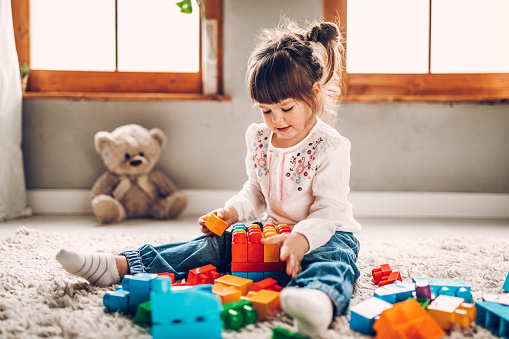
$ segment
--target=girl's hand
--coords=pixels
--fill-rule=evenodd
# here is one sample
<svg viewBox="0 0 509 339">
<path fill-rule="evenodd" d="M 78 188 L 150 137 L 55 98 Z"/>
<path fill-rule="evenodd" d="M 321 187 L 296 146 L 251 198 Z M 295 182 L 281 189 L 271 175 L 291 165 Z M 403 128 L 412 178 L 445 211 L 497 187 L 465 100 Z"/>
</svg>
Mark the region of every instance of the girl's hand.
<svg viewBox="0 0 509 339">
<path fill-rule="evenodd" d="M 286 261 L 287 263 L 286 273 L 294 279 L 302 270 L 301 266 L 300 264 L 305 254 L 309 248 L 309 244 L 306 237 L 299 233 L 292 233 L 288 234 L 283 234 L 262 239 L 263 244 L 277 244 L 281 247 L 280 256 L 280 261 Z"/>
<path fill-rule="evenodd" d="M 213 213 L 230 225 L 237 222 L 238 220 L 238 214 L 236 210 L 231 206 L 229 206 L 225 208 L 220 208 L 213 211 L 210 213 Z M 208 214 L 200 217 L 198 221 L 201 226 L 201 232 L 205 234 L 203 235 L 209 236 L 213 234 L 205 225 L 205 218 Z"/>
</svg>

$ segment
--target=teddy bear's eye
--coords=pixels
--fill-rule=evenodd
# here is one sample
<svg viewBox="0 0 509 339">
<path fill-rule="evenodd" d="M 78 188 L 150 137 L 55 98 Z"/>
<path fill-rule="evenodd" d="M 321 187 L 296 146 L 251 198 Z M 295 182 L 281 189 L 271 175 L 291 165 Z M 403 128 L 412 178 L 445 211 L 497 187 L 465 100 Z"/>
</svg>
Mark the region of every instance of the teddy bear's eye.
<svg viewBox="0 0 509 339">
<path fill-rule="evenodd" d="M 126 153 L 125 155 L 125 159 L 128 160 L 131 158 L 130 154 Z"/>
<path fill-rule="evenodd" d="M 144 153 L 142 151 L 141 153 L 140 151 L 139 156 L 144 157 Z"/>
</svg>

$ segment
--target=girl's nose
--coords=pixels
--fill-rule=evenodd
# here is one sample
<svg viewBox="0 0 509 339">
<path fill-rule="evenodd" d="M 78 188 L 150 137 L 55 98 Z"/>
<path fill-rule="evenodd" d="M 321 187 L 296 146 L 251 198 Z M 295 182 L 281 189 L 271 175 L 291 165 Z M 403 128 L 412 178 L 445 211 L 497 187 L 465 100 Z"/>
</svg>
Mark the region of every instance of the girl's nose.
<svg viewBox="0 0 509 339">
<path fill-rule="evenodd" d="M 274 113 L 272 117 L 272 121 L 275 123 L 283 120 L 283 115 L 281 114 Z"/>
</svg>

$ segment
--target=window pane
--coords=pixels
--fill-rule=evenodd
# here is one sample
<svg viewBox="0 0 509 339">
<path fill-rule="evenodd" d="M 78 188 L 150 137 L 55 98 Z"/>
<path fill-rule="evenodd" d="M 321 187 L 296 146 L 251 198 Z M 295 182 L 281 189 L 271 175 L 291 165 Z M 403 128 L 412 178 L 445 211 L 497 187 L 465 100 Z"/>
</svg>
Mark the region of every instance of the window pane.
<svg viewBox="0 0 509 339">
<path fill-rule="evenodd" d="M 115 0 L 89 0 L 85 1 L 71 0 L 30 0 L 30 43 L 31 65 L 32 69 L 59 70 L 71 70 L 115 71 Z"/>
<path fill-rule="evenodd" d="M 509 45 L 507 41 L 509 34 L 509 21 L 506 17 L 509 13 L 509 1 L 505 0 L 441 0 L 432 2 L 432 33 L 431 56 L 431 72 L 436 73 L 509 73 Z"/>
<path fill-rule="evenodd" d="M 174 1 L 164 0 L 118 0 L 118 71 L 199 72 L 199 8 L 193 0 L 193 14 L 187 14 L 181 13 L 179 8 Z"/>
<path fill-rule="evenodd" d="M 349 73 L 428 73 L 429 27 L 429 0 L 354 0 L 347 2 L 347 45 L 346 66 Z"/>
</svg>

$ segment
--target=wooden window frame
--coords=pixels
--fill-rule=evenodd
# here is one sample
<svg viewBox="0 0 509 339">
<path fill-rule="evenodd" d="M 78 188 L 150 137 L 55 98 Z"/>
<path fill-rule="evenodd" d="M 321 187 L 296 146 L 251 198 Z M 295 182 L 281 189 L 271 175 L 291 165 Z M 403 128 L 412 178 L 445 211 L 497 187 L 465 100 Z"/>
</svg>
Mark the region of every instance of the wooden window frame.
<svg viewBox="0 0 509 339">
<path fill-rule="evenodd" d="M 341 102 L 478 102 L 505 103 L 509 102 L 509 73 L 469 73 L 447 74 L 367 74 L 355 73 L 349 74 L 344 71 L 344 94 Z M 347 0 L 323 0 L 323 16 L 326 21 L 336 22 L 339 15 L 342 34 L 346 42 Z"/>
<path fill-rule="evenodd" d="M 32 70 L 30 75 L 26 92 L 22 97 L 27 98 L 66 98 L 97 99 L 174 100 L 228 100 L 223 91 L 223 0 L 208 0 L 204 2 L 207 20 L 217 20 L 217 95 L 203 95 L 202 70 L 201 33 L 200 37 L 200 69 L 198 73 L 131 72 L 72 71 Z M 12 7 L 14 30 L 19 62 L 30 64 L 30 35 L 29 12 L 30 0 L 12 0 Z"/>
</svg>

